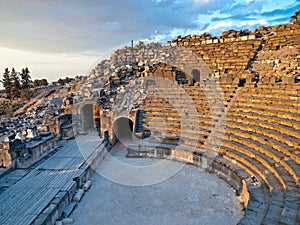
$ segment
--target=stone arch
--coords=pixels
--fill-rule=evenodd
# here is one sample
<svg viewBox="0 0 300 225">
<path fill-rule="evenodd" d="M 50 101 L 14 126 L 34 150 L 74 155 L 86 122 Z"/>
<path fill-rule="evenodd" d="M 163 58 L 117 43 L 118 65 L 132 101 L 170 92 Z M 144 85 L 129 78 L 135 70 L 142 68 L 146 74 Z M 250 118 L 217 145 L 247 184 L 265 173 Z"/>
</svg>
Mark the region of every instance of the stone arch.
<svg viewBox="0 0 300 225">
<path fill-rule="evenodd" d="M 300 83 L 300 75 L 298 73 L 294 78 L 294 83 Z"/>
<path fill-rule="evenodd" d="M 86 104 L 82 106 L 80 114 L 81 115 L 82 127 L 84 130 L 88 130 L 89 129 L 94 128 L 95 124 L 94 117 L 94 108 L 93 104 Z"/>
<path fill-rule="evenodd" d="M 200 71 L 197 69 L 193 69 L 191 72 L 192 80 L 191 85 L 193 85 L 197 82 L 200 83 Z"/>
<path fill-rule="evenodd" d="M 85 99 L 79 103 L 73 105 L 73 116 L 75 123 L 77 120 L 79 127 L 77 128 L 84 130 L 93 129 L 91 128 L 96 128 L 97 131 L 100 137 L 101 133 L 101 119 L 100 114 L 101 108 L 97 102 L 92 99 Z"/>
<path fill-rule="evenodd" d="M 127 117 L 120 117 L 114 121 L 113 124 L 113 142 L 116 143 L 118 142 L 123 143 L 128 143 L 132 142 L 133 134 L 133 124 L 134 126 L 133 120 Z"/>
</svg>

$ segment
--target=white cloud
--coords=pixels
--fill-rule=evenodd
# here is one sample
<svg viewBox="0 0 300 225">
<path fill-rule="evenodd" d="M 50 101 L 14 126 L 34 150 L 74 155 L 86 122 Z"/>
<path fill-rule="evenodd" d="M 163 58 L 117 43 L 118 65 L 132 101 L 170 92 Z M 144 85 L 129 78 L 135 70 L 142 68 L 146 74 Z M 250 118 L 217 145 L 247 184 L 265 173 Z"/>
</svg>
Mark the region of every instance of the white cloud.
<svg viewBox="0 0 300 225">
<path fill-rule="evenodd" d="M 31 72 L 31 75 L 33 79 L 47 78 L 49 82 L 50 81 L 56 80 L 62 77 L 67 76 L 86 75 L 88 71 L 90 71 L 91 66 L 98 60 L 100 56 L 95 56 L 95 54 L 89 51 L 83 52 L 84 53 L 68 54 L 42 53 L 36 52 L 30 52 L 0 47 L 0 59 L 1 57 L 0 66 L 1 69 L 0 73 L 1 75 L 6 67 L 11 70 L 13 66 L 18 72 L 23 68 L 28 67 Z"/>
<path fill-rule="evenodd" d="M 227 21 L 229 22 L 220 22 L 212 26 L 211 29 L 215 29 L 224 28 L 232 26 L 233 22 L 231 21 Z"/>
<path fill-rule="evenodd" d="M 269 23 L 264 19 L 259 19 L 261 20 L 256 20 L 248 21 L 244 22 L 244 21 L 237 25 L 235 26 L 240 27 L 251 26 L 262 25 L 266 25 Z"/>
<path fill-rule="evenodd" d="M 154 33 L 158 29 L 157 39 L 163 42 L 175 38 L 179 35 L 196 34 L 206 31 L 214 35 L 220 35 L 222 31 L 230 29 L 252 29 L 259 25 L 274 25 L 287 20 L 287 10 L 299 4 L 299 0 L 173 0 L 150 0 L 146 1 L 136 0 L 127 1 L 121 0 L 91 0 L 88 4 L 82 0 L 49 1 L 49 5 L 38 0 L 23 1 L 17 0 L 4 1 L 0 0 L 0 47 L 15 49 L 31 52 L 39 52 L 44 55 L 26 55 L 19 57 L 19 53 L 12 54 L 6 53 L 0 48 L 0 69 L 13 66 L 20 67 L 24 65 L 32 67 L 33 74 L 44 74 L 50 77 L 59 76 L 63 73 L 83 73 L 80 69 L 85 66 L 89 60 L 82 55 L 93 58 L 94 52 L 100 53 L 105 52 L 125 42 L 129 44 L 131 40 L 149 39 L 156 40 Z M 47 55 L 52 54 L 66 53 L 73 56 L 78 55 L 78 51 L 80 56 L 72 59 L 76 68 L 70 64 L 67 57 L 59 55 L 60 64 L 53 58 Z M 58 66 L 46 68 L 45 63 L 38 64 L 40 56 L 46 61 L 50 61 Z M 32 58 L 32 65 L 27 65 L 27 59 Z M 78 65 L 84 61 L 84 65 Z"/>
<path fill-rule="evenodd" d="M 226 22 L 222 21 L 222 22 L 217 23 L 210 27 L 209 27 L 206 29 L 200 32 L 201 33 L 208 32 L 208 33 L 215 30 L 226 30 L 226 28 L 233 26 L 233 21 L 230 21 Z"/>
<path fill-rule="evenodd" d="M 196 4 L 203 3 L 208 3 L 214 0 L 193 0 L 195 4 L 196 2 Z"/>
</svg>

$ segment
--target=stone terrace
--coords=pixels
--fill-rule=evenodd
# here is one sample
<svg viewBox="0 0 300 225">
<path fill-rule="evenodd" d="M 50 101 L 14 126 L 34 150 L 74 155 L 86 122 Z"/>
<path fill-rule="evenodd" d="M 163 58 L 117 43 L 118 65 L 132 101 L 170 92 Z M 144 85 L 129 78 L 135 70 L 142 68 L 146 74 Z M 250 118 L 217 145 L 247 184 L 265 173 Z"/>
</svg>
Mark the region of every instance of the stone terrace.
<svg viewBox="0 0 300 225">
<path fill-rule="evenodd" d="M 54 224 L 57 219 L 62 215 L 63 211 L 72 201 L 74 194 L 78 187 L 91 176 L 91 169 L 89 165 L 86 161 L 91 162 L 100 154 L 103 148 L 96 132 L 88 134 L 88 139 L 84 136 L 77 136 L 77 142 L 73 140 L 66 142 L 64 147 L 48 158 L 36 166 L 24 177 L 18 182 L 1 193 L 0 194 L 1 201 L 0 208 L 0 224 L 6 225 L 17 224 L 34 224 L 38 225 L 43 224 Z"/>
</svg>

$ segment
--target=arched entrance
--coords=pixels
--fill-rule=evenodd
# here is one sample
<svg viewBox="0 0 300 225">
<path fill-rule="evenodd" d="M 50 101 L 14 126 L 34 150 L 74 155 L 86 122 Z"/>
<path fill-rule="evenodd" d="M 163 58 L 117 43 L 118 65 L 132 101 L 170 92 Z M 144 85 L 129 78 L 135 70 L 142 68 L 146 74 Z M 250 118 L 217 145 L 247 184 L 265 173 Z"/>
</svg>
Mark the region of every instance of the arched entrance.
<svg viewBox="0 0 300 225">
<path fill-rule="evenodd" d="M 200 82 L 200 71 L 197 69 L 193 69 L 191 73 L 192 75 L 192 79 L 193 79 L 191 84 L 193 85 L 197 82 Z"/>
<path fill-rule="evenodd" d="M 89 129 L 94 128 L 94 116 L 93 105 L 91 104 L 87 104 L 82 107 L 81 112 L 82 126 L 84 130 L 88 130 Z"/>
<path fill-rule="evenodd" d="M 133 122 L 131 119 L 124 117 L 119 117 L 113 124 L 113 130 L 115 143 L 119 142 L 121 143 L 125 143 L 132 142 L 133 132 Z"/>
</svg>

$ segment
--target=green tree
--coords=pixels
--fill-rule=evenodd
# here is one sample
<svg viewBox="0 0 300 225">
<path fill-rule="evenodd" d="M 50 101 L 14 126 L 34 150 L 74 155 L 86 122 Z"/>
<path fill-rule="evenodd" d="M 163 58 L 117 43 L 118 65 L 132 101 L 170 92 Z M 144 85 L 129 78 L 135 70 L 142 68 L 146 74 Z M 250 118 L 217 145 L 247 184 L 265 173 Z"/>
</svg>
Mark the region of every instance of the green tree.
<svg viewBox="0 0 300 225">
<path fill-rule="evenodd" d="M 21 93 L 21 86 L 19 76 L 17 72 L 16 72 L 14 68 L 12 68 L 11 76 L 12 84 L 11 92 L 13 100 L 15 98 L 19 98 Z"/>
<path fill-rule="evenodd" d="M 291 17 L 290 22 L 293 23 L 300 23 L 300 10 L 297 10 L 293 16 Z"/>
<path fill-rule="evenodd" d="M 6 113 L 6 111 L 8 107 L 10 104 L 8 101 L 3 101 L 5 102 L 1 102 L 0 105 L 0 115 L 5 115 Z"/>
<path fill-rule="evenodd" d="M 36 87 L 43 86 L 47 86 L 48 85 L 48 81 L 45 79 L 43 79 L 39 80 L 37 79 L 33 81 L 33 86 Z"/>
<path fill-rule="evenodd" d="M 12 91 L 11 93 L 12 87 L 12 81 L 9 69 L 7 68 L 6 68 L 4 73 L 3 75 L 2 84 L 3 82 L 3 87 L 4 87 L 7 98 L 10 99 L 12 98 Z"/>
<path fill-rule="evenodd" d="M 60 78 L 57 82 L 61 85 L 64 85 L 65 83 L 65 81 L 64 80 Z"/>
<path fill-rule="evenodd" d="M 12 118 L 13 116 L 13 111 L 14 113 L 13 106 L 10 104 L 9 104 L 6 109 L 6 117 L 8 118 Z"/>
<path fill-rule="evenodd" d="M 41 86 L 47 86 L 48 85 L 48 81 L 46 79 L 42 79 L 41 82 Z"/>
<path fill-rule="evenodd" d="M 30 88 L 33 87 L 33 83 L 31 79 L 30 72 L 26 66 L 25 70 L 23 67 L 21 74 L 20 73 L 21 77 L 21 82 L 22 94 L 21 92 L 22 97 L 26 99 L 30 99 Z"/>
<path fill-rule="evenodd" d="M 33 86 L 35 87 L 39 87 L 40 85 L 40 80 L 37 79 L 33 81 Z"/>
</svg>

